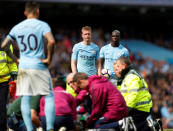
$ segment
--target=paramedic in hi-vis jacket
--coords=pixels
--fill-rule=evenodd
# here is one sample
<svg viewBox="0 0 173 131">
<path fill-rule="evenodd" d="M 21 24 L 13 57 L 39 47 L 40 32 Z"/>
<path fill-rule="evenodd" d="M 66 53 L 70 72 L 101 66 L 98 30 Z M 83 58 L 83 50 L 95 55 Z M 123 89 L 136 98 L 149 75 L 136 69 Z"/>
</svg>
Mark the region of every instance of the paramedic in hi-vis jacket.
<svg viewBox="0 0 173 131">
<path fill-rule="evenodd" d="M 7 129 L 7 115 L 6 117 L 7 111 L 6 106 L 8 97 L 9 89 L 9 84 L 7 84 L 11 81 L 12 81 L 16 80 L 17 74 L 17 66 L 15 62 L 13 62 L 11 58 L 7 56 L 6 52 L 2 49 L 0 47 L 0 131 L 6 131 Z M 11 43 L 10 48 L 12 53 L 13 52 L 13 48 Z M 0 42 L 1 40 L 1 34 L 0 36 Z M 1 42 L 0 44 L 1 46 Z"/>
<path fill-rule="evenodd" d="M 144 79 L 133 67 L 129 59 L 125 57 L 121 57 L 113 64 L 114 71 L 118 77 L 118 82 L 117 87 L 121 93 L 125 100 L 128 108 L 128 116 L 132 116 L 132 117 L 137 128 L 137 130 L 142 131 L 149 131 L 150 129 L 147 122 L 146 118 L 149 116 L 151 107 L 152 107 L 152 102 L 151 95 L 149 92 L 147 84 Z"/>
</svg>

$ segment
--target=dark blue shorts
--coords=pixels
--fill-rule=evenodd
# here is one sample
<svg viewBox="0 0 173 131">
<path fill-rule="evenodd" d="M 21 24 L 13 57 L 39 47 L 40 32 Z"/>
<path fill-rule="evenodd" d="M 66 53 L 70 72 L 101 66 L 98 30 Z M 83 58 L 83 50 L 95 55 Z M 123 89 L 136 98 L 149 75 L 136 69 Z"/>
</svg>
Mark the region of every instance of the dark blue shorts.
<svg viewBox="0 0 173 131">
<path fill-rule="evenodd" d="M 94 128 L 107 129 L 119 129 L 119 125 L 118 122 L 117 122 L 110 120 L 107 119 L 103 117 L 101 118 L 100 119 L 96 121 Z"/>
<path fill-rule="evenodd" d="M 74 130 L 75 128 L 75 124 L 73 120 L 73 117 L 71 116 L 57 116 L 55 117 L 54 130 L 58 130 L 59 128 L 63 126 L 67 128 L 67 130 Z M 45 131 L 46 129 L 46 121 L 45 116 L 44 116 L 40 118 L 41 120 L 41 125 Z"/>
</svg>

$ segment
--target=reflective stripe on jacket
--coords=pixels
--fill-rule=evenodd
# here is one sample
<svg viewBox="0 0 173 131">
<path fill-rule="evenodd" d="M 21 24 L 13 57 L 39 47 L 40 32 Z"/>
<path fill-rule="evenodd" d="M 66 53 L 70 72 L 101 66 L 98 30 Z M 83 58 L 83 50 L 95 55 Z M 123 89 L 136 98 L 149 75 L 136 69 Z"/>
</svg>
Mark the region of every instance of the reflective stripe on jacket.
<svg viewBox="0 0 173 131">
<path fill-rule="evenodd" d="M 120 89 L 121 94 L 122 94 L 125 99 L 126 103 L 128 107 L 136 109 L 141 111 L 150 112 L 150 108 L 152 107 L 152 101 L 151 96 L 149 92 L 147 84 L 143 78 L 134 70 L 130 70 L 127 74 L 122 82 Z"/>
<path fill-rule="evenodd" d="M 8 66 L 10 70 L 10 74 L 16 74 L 17 75 L 18 68 L 17 67 L 16 63 L 8 56 L 7 55 Z M 13 54 L 13 48 L 11 43 L 10 48 Z"/>
</svg>

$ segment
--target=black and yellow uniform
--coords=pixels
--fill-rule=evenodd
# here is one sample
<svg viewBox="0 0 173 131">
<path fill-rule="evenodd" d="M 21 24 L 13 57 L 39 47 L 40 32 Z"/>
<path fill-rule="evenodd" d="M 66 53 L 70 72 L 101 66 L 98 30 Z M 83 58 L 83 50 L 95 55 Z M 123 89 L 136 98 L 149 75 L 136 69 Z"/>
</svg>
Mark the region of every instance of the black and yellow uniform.
<svg viewBox="0 0 173 131">
<path fill-rule="evenodd" d="M 6 52 L 4 51 L 0 48 L 0 113 L 1 111 L 0 116 L 0 131 L 6 131 L 7 123 L 6 117 L 7 119 L 6 112 L 7 114 L 6 109 L 7 99 L 9 90 L 9 86 L 8 84 L 11 78 L 12 80 L 16 79 L 17 75 L 17 66 L 15 62 L 13 62 L 11 58 L 7 56 Z M 13 48 L 11 44 L 10 47 L 10 48 L 13 53 Z"/>
<path fill-rule="evenodd" d="M 146 118 L 149 116 L 151 107 L 152 107 L 152 101 L 151 96 L 149 92 L 147 83 L 145 81 L 141 75 L 130 65 L 129 67 L 122 71 L 122 73 L 121 77 L 118 82 L 118 86 L 117 86 L 119 90 L 123 96 L 126 102 L 128 108 L 128 112 L 129 116 L 132 116 L 137 127 L 139 131 L 147 130 L 143 124 L 147 124 Z"/>
</svg>

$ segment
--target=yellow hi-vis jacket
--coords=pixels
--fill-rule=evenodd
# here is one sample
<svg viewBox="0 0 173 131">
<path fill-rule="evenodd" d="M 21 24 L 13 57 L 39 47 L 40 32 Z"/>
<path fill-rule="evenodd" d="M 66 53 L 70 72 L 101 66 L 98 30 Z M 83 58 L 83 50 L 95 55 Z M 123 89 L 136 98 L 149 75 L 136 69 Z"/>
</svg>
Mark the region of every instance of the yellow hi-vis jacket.
<svg viewBox="0 0 173 131">
<path fill-rule="evenodd" d="M 9 56 L 7 56 L 6 52 L 1 49 L 0 52 L 0 83 L 9 81 L 9 78 L 10 80 L 12 74 L 13 74 L 17 75 L 17 71 L 18 71 L 16 63 L 14 62 L 13 61 Z M 13 48 L 11 43 L 10 48 L 13 54 Z"/>
<path fill-rule="evenodd" d="M 75 93 L 75 91 L 72 87 L 67 84 L 66 85 L 66 92 L 70 93 L 75 99 L 77 97 L 77 93 Z"/>
<path fill-rule="evenodd" d="M 129 107 L 140 111 L 149 112 L 150 112 L 150 108 L 152 107 L 152 99 L 148 89 L 147 83 L 145 81 L 134 69 L 131 69 L 125 76 L 122 82 L 118 87 L 119 90 L 123 96 L 126 102 L 128 108 Z"/>
</svg>

